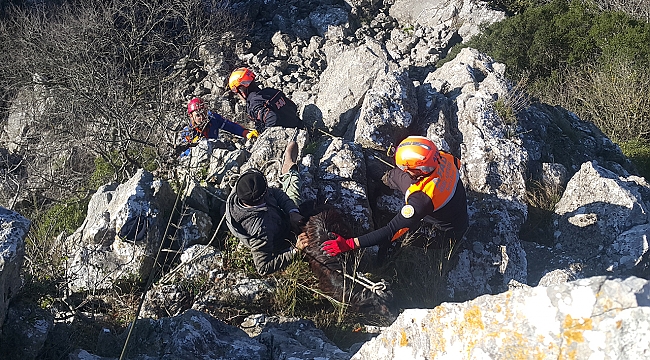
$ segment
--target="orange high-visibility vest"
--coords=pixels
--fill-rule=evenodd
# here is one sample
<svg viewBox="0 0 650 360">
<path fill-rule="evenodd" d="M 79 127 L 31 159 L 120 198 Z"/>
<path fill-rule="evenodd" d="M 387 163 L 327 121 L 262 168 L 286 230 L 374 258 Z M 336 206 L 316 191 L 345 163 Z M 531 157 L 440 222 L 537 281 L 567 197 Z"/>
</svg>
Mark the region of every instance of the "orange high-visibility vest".
<svg viewBox="0 0 650 360">
<path fill-rule="evenodd" d="M 459 168 L 460 170 L 460 160 L 456 158 L 453 155 L 440 151 L 440 162 L 436 170 L 430 175 L 411 185 L 407 190 L 405 194 L 405 204 L 408 205 L 408 201 L 409 195 L 415 192 L 420 191 L 424 192 L 431 200 L 434 208 L 434 212 L 438 210 L 448 203 L 455 193 L 456 187 L 460 177 Z M 409 230 L 408 228 L 402 228 L 395 233 L 391 240 L 396 240 Z"/>
<path fill-rule="evenodd" d="M 417 191 L 422 191 L 431 199 L 434 207 L 434 212 L 446 205 L 453 196 L 455 192 L 458 181 L 460 177 L 459 171 L 460 165 L 460 161 L 452 155 L 441 151 L 440 154 L 440 163 L 436 169 L 431 175 L 426 177 L 411 185 L 407 190 L 405 194 L 405 203 L 408 204 L 408 199 L 409 195 Z"/>
</svg>

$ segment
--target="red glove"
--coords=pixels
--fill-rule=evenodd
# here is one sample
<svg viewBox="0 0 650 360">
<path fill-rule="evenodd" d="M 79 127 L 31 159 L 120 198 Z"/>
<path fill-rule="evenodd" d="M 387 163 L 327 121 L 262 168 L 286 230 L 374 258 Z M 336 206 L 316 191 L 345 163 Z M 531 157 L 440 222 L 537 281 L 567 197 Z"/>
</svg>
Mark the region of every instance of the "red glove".
<svg viewBox="0 0 650 360">
<path fill-rule="evenodd" d="M 353 238 L 346 239 L 335 233 L 331 233 L 331 238 L 335 239 L 323 242 L 322 246 L 322 250 L 326 252 L 331 256 L 335 256 L 343 252 L 345 252 L 355 249 L 356 245 Z"/>
</svg>

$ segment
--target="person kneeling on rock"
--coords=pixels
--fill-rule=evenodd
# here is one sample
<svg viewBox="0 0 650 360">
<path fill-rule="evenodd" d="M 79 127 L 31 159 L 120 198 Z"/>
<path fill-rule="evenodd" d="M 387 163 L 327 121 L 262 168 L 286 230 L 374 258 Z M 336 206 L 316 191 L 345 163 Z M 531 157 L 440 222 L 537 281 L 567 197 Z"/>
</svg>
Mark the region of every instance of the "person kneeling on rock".
<svg viewBox="0 0 650 360">
<path fill-rule="evenodd" d="M 468 227 L 468 214 L 465 188 L 460 177 L 460 160 L 448 153 L 439 150 L 430 139 L 420 136 L 409 136 L 400 143 L 396 150 L 395 161 L 397 167 L 387 172 L 382 179 L 386 185 L 405 194 L 405 202 L 401 210 L 386 226 L 356 238 L 346 238 L 333 233 L 333 240 L 324 241 L 322 249 L 332 256 L 355 249 L 384 244 L 397 240 L 411 229 L 418 229 L 423 221 L 430 224 L 440 231 L 440 236 L 429 239 L 420 239 L 427 242 L 415 246 L 438 248 L 448 248 L 454 244 L 461 241 Z"/>
</svg>

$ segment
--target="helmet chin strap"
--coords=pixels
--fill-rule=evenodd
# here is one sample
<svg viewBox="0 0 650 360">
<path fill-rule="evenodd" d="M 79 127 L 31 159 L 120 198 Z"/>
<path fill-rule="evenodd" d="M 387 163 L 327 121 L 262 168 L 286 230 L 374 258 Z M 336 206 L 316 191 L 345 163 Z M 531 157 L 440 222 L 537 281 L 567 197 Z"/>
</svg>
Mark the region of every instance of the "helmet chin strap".
<svg viewBox="0 0 650 360">
<path fill-rule="evenodd" d="M 243 99 L 247 99 L 246 88 L 242 86 L 240 86 L 236 88 L 237 92 L 237 94 L 241 96 Z M 241 88 L 244 88 L 244 90 L 241 90 Z"/>
</svg>

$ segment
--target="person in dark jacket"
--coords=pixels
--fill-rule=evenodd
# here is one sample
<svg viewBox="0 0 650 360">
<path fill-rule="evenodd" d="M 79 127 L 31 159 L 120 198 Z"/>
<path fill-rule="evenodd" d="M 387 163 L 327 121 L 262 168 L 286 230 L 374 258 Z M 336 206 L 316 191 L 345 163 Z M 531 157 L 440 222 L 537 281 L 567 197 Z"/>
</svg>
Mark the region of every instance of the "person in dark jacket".
<svg viewBox="0 0 650 360">
<path fill-rule="evenodd" d="M 261 130 L 271 127 L 276 126 L 287 128 L 295 128 L 304 129 L 303 121 L 297 116 L 297 105 L 281 91 L 273 88 L 267 88 L 261 89 L 259 85 L 255 80 L 255 74 L 248 68 L 243 67 L 235 70 L 231 73 L 229 80 L 229 88 L 246 101 L 246 110 L 249 117 L 254 120 Z"/>
<path fill-rule="evenodd" d="M 219 114 L 208 110 L 204 101 L 199 97 L 195 97 L 188 102 L 187 111 L 190 123 L 181 132 L 181 139 L 180 144 L 176 149 L 177 153 L 182 157 L 189 155 L 190 151 L 190 147 L 196 146 L 201 139 L 218 139 L 219 131 L 222 129 L 236 135 L 249 139 L 258 137 L 258 131 L 245 129 L 240 125 L 229 120 L 223 117 Z"/>
<path fill-rule="evenodd" d="M 304 220 L 295 201 L 281 189 L 269 187 L 265 176 L 259 171 L 255 169 L 250 169 L 240 176 L 234 189 L 228 197 L 226 203 L 226 223 L 232 234 L 251 250 L 254 264 L 259 274 L 267 275 L 280 270 L 288 266 L 307 243 L 308 239 L 304 232 L 296 236 L 295 232 L 300 226 Z M 297 145 L 293 141 L 287 147 L 283 172 L 296 167 Z M 284 178 L 294 182 L 300 180 L 293 174 Z M 299 184 L 293 184 L 292 188 L 299 188 Z"/>
<path fill-rule="evenodd" d="M 426 245 L 441 248 L 448 247 L 450 243 L 441 243 L 448 240 L 461 241 L 468 227 L 468 216 L 466 194 L 459 172 L 461 162 L 452 155 L 438 150 L 432 140 L 419 136 L 409 136 L 400 143 L 396 150 L 395 157 L 396 168 L 387 172 L 382 180 L 391 188 L 402 191 L 405 195 L 405 203 L 401 210 L 386 226 L 359 237 L 346 239 L 334 233 L 335 240 L 324 241 L 322 249 L 332 256 L 355 249 L 388 243 L 396 240 L 410 229 L 416 230 L 423 220 L 433 225 L 443 234 L 432 240 L 441 242 Z"/>
</svg>

